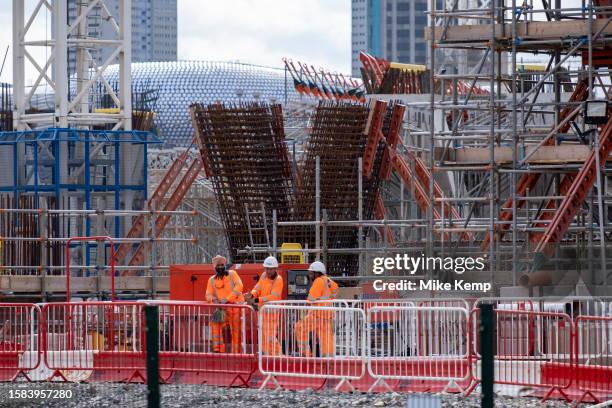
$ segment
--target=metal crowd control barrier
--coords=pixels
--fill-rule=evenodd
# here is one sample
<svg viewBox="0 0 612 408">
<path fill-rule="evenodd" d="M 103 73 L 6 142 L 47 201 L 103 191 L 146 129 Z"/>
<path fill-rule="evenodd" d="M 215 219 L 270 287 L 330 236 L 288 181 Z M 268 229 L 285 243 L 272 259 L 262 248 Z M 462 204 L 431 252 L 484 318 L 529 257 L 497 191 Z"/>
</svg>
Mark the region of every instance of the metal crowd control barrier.
<svg viewBox="0 0 612 408">
<path fill-rule="evenodd" d="M 246 386 L 257 367 L 257 315 L 253 308 L 247 305 L 213 304 L 198 302 L 182 302 L 161 301 L 155 302 L 159 307 L 160 345 L 159 349 L 160 369 L 165 380 L 179 372 L 181 382 L 209 383 L 231 386 L 238 382 Z"/>
<path fill-rule="evenodd" d="M 550 298 L 534 299 L 537 305 L 537 310 L 541 311 L 550 312 L 565 313 L 574 318 L 578 316 L 610 316 L 612 311 L 609 298 L 603 297 L 571 296 L 560 298 Z"/>
<path fill-rule="evenodd" d="M 349 300 L 341 299 L 334 299 L 330 300 L 316 301 L 311 302 L 306 300 L 283 300 L 271 301 L 266 304 L 273 305 L 283 305 L 292 306 L 290 305 L 303 306 L 317 305 L 324 306 L 349 307 L 353 307 L 353 301 Z"/>
<path fill-rule="evenodd" d="M 467 300 L 459 298 L 400 298 L 396 299 L 377 299 L 355 300 L 348 300 L 348 303 L 356 307 L 362 307 L 367 311 L 370 307 L 379 306 L 416 306 L 439 307 L 456 307 L 463 308 L 470 311 L 470 305 Z"/>
<path fill-rule="evenodd" d="M 39 306 L 28 303 L 1 303 L 0 308 L 0 381 L 14 381 L 22 375 L 27 381 L 31 381 L 28 371 L 36 369 L 40 364 L 38 329 L 41 312 Z"/>
<path fill-rule="evenodd" d="M 259 371 L 266 376 L 260 387 L 264 389 L 271 380 L 278 388 L 282 388 L 280 381 L 286 378 L 320 379 L 324 381 L 335 379 L 339 380 L 334 389 L 339 390 L 344 385 L 354 390 L 350 381 L 362 378 L 365 374 L 365 315 L 362 309 L 347 307 L 343 301 L 327 302 L 330 306 L 309 305 L 305 302 L 282 304 L 267 303 L 259 312 Z"/>
<path fill-rule="evenodd" d="M 477 308 L 479 304 L 484 303 L 494 304 L 496 309 L 505 310 L 527 310 L 544 312 L 565 313 L 574 318 L 581 315 L 592 316 L 612 316 L 612 297 L 568 296 L 565 297 L 526 298 L 512 297 L 500 297 L 478 298 L 475 302 L 474 308 Z"/>
<path fill-rule="evenodd" d="M 538 311 L 540 310 L 537 305 L 537 301 L 535 304 L 533 299 L 518 298 L 512 297 L 490 297 L 486 298 L 480 298 L 476 299 L 473 306 L 472 311 L 478 309 L 479 305 L 484 303 L 493 305 L 495 310 L 510 310 L 533 311 Z"/>
<path fill-rule="evenodd" d="M 421 299 L 415 300 L 416 306 L 433 307 L 442 307 L 461 308 L 467 312 L 470 310 L 470 305 L 467 300 L 459 298 L 438 298 L 434 299 Z"/>
<path fill-rule="evenodd" d="M 546 391 L 542 400 L 546 400 L 556 391 L 569 401 L 566 391 L 572 384 L 571 375 L 559 375 L 559 373 L 571 371 L 574 355 L 572 343 L 572 320 L 566 313 L 539 312 L 526 310 L 516 310 L 512 307 L 506 310 L 502 309 L 496 309 L 496 332 L 495 383 L 504 385 L 542 388 Z M 473 331 L 473 354 L 472 375 L 475 381 L 468 391 L 468 395 L 481 380 L 480 373 L 480 361 L 479 344 Z M 470 315 L 471 322 L 470 327 L 474 328 L 478 317 L 478 309 L 474 309 Z"/>
<path fill-rule="evenodd" d="M 65 381 L 83 381 L 87 380 L 108 381 L 131 381 L 138 379 L 145 381 L 144 373 L 146 369 L 144 335 L 145 327 L 143 309 L 144 304 L 139 302 L 81 302 L 67 303 L 46 303 L 42 309 L 42 321 L 41 325 L 44 362 L 52 372 L 49 381 L 59 377 Z"/>
<path fill-rule="evenodd" d="M 269 302 L 268 304 L 281 305 L 315 306 L 330 306 L 346 308 L 354 307 L 354 303 L 352 300 L 344 299 L 333 299 L 331 300 L 315 301 L 313 302 L 305 300 L 282 300 Z M 341 336 L 339 341 L 344 343 L 338 345 L 346 349 L 350 348 L 353 354 L 356 354 L 359 346 L 356 336 Z M 343 314 L 344 321 L 341 322 L 340 328 L 345 327 L 352 328 L 350 327 L 355 327 L 355 323 L 351 320 L 353 316 L 350 314 Z M 292 327 L 287 327 L 286 333 L 290 331 Z"/>
<path fill-rule="evenodd" d="M 479 344 L 476 335 L 477 308 L 468 313 L 464 301 L 444 299 L 427 300 L 400 300 L 359 302 L 340 300 L 311 304 L 304 301 L 282 301 L 266 304 L 257 315 L 248 305 L 222 305 L 197 302 L 157 301 L 127 302 L 70 302 L 43 304 L 0 304 L 0 381 L 11 381 L 22 375 L 26 380 L 44 378 L 71 381 L 146 381 L 144 304 L 154 303 L 159 306 L 160 371 L 163 379 L 189 383 L 242 384 L 247 386 L 258 367 L 264 377 L 262 389 L 271 383 L 295 386 L 336 380 L 336 389 L 358 387 L 372 390 L 379 385 L 391 390 L 389 383 L 416 380 L 461 388 L 463 381 L 473 380 L 467 394 L 480 382 Z M 612 320 L 609 299 L 568 298 L 560 299 L 487 299 L 474 303 L 493 302 L 496 309 L 496 384 L 539 389 L 545 401 L 556 391 L 569 400 L 568 393 L 579 392 L 579 402 L 589 398 L 596 401 L 609 397 L 612 386 Z M 572 312 L 573 318 L 562 310 Z"/>
<path fill-rule="evenodd" d="M 576 356 L 575 354 L 575 384 L 581 394 L 576 404 L 583 402 L 587 396 L 591 397 L 596 404 L 612 397 L 612 317 L 577 316 L 574 323 Z"/>
<path fill-rule="evenodd" d="M 413 307 L 420 306 L 433 307 L 458 307 L 463 308 L 466 310 L 470 310 L 469 304 L 466 300 L 458 298 L 445 298 L 435 299 L 413 298 L 400 298 L 396 299 L 370 299 L 349 301 L 354 307 L 358 307 L 363 309 L 366 315 L 367 315 L 370 308 L 379 306 L 390 307 L 406 307 L 404 306 Z"/>
<path fill-rule="evenodd" d="M 452 387 L 463 389 L 458 383 L 470 381 L 468 312 L 466 308 L 454 307 L 405 306 L 391 305 L 393 306 L 374 306 L 368 309 L 367 320 L 368 324 L 367 337 L 368 348 L 367 357 L 369 375 L 376 380 L 368 391 L 372 391 L 376 386 L 380 385 L 393 392 L 386 380 L 428 380 L 436 382 L 445 382 L 445 391 Z"/>
</svg>

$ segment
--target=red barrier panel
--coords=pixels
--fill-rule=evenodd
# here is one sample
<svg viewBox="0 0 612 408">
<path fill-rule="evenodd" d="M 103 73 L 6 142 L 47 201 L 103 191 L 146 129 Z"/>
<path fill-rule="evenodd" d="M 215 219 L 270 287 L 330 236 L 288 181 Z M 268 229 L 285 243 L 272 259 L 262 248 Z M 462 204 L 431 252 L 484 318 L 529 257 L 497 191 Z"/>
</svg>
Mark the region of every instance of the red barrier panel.
<svg viewBox="0 0 612 408">
<path fill-rule="evenodd" d="M 612 317 L 579 316 L 574 320 L 576 363 L 574 371 L 576 386 L 581 393 L 577 403 L 583 402 L 588 395 L 597 403 L 612 396 Z"/>
<path fill-rule="evenodd" d="M 74 381 L 146 381 L 146 355 L 144 311 L 145 302 L 82 302 L 46 304 L 43 308 L 43 339 L 44 363 L 54 372 L 49 379 L 59 378 Z M 257 332 L 255 311 L 247 305 L 216 305 L 194 302 L 153 302 L 159 306 L 159 348 L 160 374 L 162 381 L 203 382 L 229 386 L 239 382 L 247 386 L 250 377 L 256 369 Z M 214 322 L 216 311 L 223 311 L 222 322 Z M 220 337 L 220 344 L 213 344 L 215 334 Z M 222 356 L 214 354 L 228 347 Z"/>
<path fill-rule="evenodd" d="M 566 391 L 571 385 L 572 381 L 571 377 L 547 375 L 550 371 L 550 364 L 554 364 L 559 370 L 566 369 L 570 370 L 573 366 L 572 321 L 568 315 L 563 313 L 552 313 L 521 310 L 496 310 L 496 329 L 495 382 L 497 384 L 542 388 L 544 392 L 543 400 L 547 399 L 556 391 L 566 400 L 570 400 Z M 469 391 L 470 393 L 480 381 L 480 363 L 479 342 L 474 340 L 472 354 L 472 375 L 475 381 Z M 474 309 L 470 316 L 470 327 L 475 328 L 478 317 L 478 309 Z M 477 333 L 474 328 L 473 338 L 477 340 Z"/>
<path fill-rule="evenodd" d="M 79 302 L 77 303 L 54 303 L 44 305 L 42 311 L 42 338 L 44 362 L 53 372 L 49 379 L 61 378 L 65 381 L 84 381 L 92 379 L 112 381 L 133 381 L 137 379 L 144 382 L 146 372 L 143 302 Z"/>
<path fill-rule="evenodd" d="M 231 386 L 237 383 L 247 386 L 250 378 L 257 368 L 257 314 L 249 305 L 211 304 L 200 302 L 155 302 L 159 305 L 160 349 L 160 369 L 170 374 L 166 381 L 173 381 L 173 377 L 181 382 L 210 384 Z"/>
<path fill-rule="evenodd" d="M 24 303 L 18 304 L 4 303 L 0 305 L 0 381 L 15 381 L 19 376 L 23 376 L 28 382 L 30 379 L 27 372 L 37 368 L 40 363 L 40 348 L 38 342 L 37 331 L 41 313 L 39 307 L 33 304 Z"/>
<path fill-rule="evenodd" d="M 478 309 L 472 310 L 468 319 L 464 308 L 445 305 L 433 307 L 426 302 L 416 305 L 410 302 L 384 304 L 367 308 L 367 322 L 363 310 L 339 303 L 333 307 L 318 307 L 295 304 L 267 305 L 259 318 L 248 305 L 223 305 L 198 302 L 148 301 L 144 302 L 82 302 L 45 304 L 42 309 L 32 304 L 0 304 L 0 380 L 14 380 L 22 374 L 28 381 L 42 361 L 52 372 L 49 380 L 59 378 L 65 381 L 146 381 L 146 357 L 144 305 L 155 304 L 159 307 L 159 342 L 160 374 L 162 381 L 230 386 L 237 384 L 264 387 L 272 384 L 293 389 L 330 387 L 370 390 L 380 386 L 396 391 L 440 391 L 455 387 L 461 391 L 472 380 L 468 395 L 480 381 L 480 357 L 477 330 Z M 556 391 L 568 401 L 570 392 L 580 402 L 588 398 L 599 402 L 612 394 L 612 317 L 577 316 L 574 321 L 565 313 L 535 311 L 529 302 L 496 304 L 495 384 L 539 389 L 545 401 Z M 263 344 L 258 347 L 258 334 Z M 258 324 L 265 328 L 259 333 Z"/>
<path fill-rule="evenodd" d="M 361 379 L 366 374 L 364 325 L 366 316 L 361 309 L 347 306 L 346 301 L 323 301 L 328 305 L 309 304 L 305 301 L 288 303 L 278 302 L 267 303 L 259 312 L 259 372 L 267 377 L 258 387 L 263 388 L 273 383 L 276 388 L 287 387 L 292 388 L 291 377 L 306 381 L 314 387 L 319 388 L 329 381 L 336 382 L 335 389 L 339 390 L 345 387 L 351 390 L 355 389 L 351 381 Z"/>
<path fill-rule="evenodd" d="M 467 304 L 463 302 L 461 307 L 445 306 L 401 306 L 397 305 L 372 307 L 368 312 L 368 329 L 367 333 L 368 353 L 368 372 L 375 381 L 371 386 L 370 391 L 381 385 L 391 392 L 402 384 L 398 382 L 392 387 L 388 381 L 399 380 L 410 381 L 419 390 L 425 386 L 435 388 L 441 387 L 443 391 L 462 391 L 470 384 L 471 376 L 469 353 L 470 348 Z"/>
</svg>

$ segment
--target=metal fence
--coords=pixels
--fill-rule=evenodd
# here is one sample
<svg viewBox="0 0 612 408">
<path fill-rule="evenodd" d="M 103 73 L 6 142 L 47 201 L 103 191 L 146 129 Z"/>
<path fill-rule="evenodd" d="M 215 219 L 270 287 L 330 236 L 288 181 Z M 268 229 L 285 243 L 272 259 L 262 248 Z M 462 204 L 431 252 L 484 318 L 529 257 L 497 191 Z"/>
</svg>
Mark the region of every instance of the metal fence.
<svg viewBox="0 0 612 408">
<path fill-rule="evenodd" d="M 402 306 L 394 305 L 390 306 L 376 306 L 369 308 L 367 317 L 368 325 L 367 337 L 368 347 L 368 369 L 370 376 L 376 380 L 369 389 L 373 390 L 377 385 L 382 385 L 390 391 L 394 390 L 385 382 L 390 379 L 403 380 L 426 380 L 442 382 L 445 390 L 454 387 L 462 388 L 459 384 L 467 381 L 469 386 L 470 377 L 468 312 L 466 308 L 452 307 Z"/>
<path fill-rule="evenodd" d="M 259 312 L 259 371 L 266 377 L 259 388 L 264 388 L 271 380 L 279 389 L 282 385 L 277 377 L 293 377 L 340 380 L 335 388 L 340 389 L 344 384 L 353 390 L 350 381 L 362 378 L 366 372 L 365 355 L 365 315 L 362 309 L 347 306 L 341 302 L 336 302 L 328 306 L 310 305 L 304 302 L 289 304 L 266 304 Z"/>
<path fill-rule="evenodd" d="M 166 381 L 172 381 L 174 376 L 178 382 L 214 383 L 230 386 L 236 383 L 247 386 L 250 378 L 256 369 L 257 347 L 257 316 L 253 308 L 247 305 L 230 305 L 204 304 L 197 302 L 159 302 L 159 356 L 161 376 Z"/>
<path fill-rule="evenodd" d="M 40 308 L 34 304 L 24 303 L 17 304 L 3 303 L 0 307 L 0 381 L 14 381 L 22 376 L 27 380 L 31 380 L 29 373 L 37 368 L 40 364 L 40 346 L 36 335 L 41 313 Z"/>
<path fill-rule="evenodd" d="M 282 301 L 266 304 L 257 312 L 249 306 L 169 301 L 105 302 L 70 302 L 41 304 L 0 304 L 0 380 L 100 382 L 146 382 L 147 338 L 144 311 L 146 305 L 157 306 L 157 331 L 160 381 L 170 383 L 210 384 L 227 386 L 302 388 L 329 388 L 368 391 L 458 391 L 468 395 L 480 384 L 482 377 L 481 345 L 477 336 L 479 309 L 470 307 L 484 302 L 493 304 L 496 317 L 494 337 L 495 358 L 494 362 L 495 382 L 498 386 L 530 389 L 546 400 L 555 393 L 571 401 L 604 400 L 610 397 L 612 370 L 612 319 L 607 301 L 591 301 L 576 298 L 564 301 L 544 301 L 529 299 L 481 299 L 467 306 L 461 300 L 326 301 L 313 304 L 303 301 Z"/>
</svg>

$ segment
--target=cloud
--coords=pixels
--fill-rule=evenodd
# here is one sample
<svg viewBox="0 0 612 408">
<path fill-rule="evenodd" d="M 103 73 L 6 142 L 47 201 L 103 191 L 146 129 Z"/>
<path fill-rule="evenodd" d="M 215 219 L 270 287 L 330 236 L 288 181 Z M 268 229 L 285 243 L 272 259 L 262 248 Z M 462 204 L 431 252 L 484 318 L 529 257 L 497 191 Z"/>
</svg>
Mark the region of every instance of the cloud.
<svg viewBox="0 0 612 408">
<path fill-rule="evenodd" d="M 351 28 L 350 11 L 350 2 L 346 0 L 312 0 L 304 1 L 268 0 L 234 0 L 225 2 L 193 0 L 178 0 L 178 59 L 235 60 L 270 66 L 282 66 L 282 57 L 303 61 L 332 70 L 350 73 L 350 32 Z"/>
<path fill-rule="evenodd" d="M 351 50 L 350 45 L 351 18 L 350 13 L 351 4 L 349 0 L 236 0 L 226 1 L 204 0 L 178 0 L 178 59 L 240 61 L 269 66 L 281 67 L 283 57 L 304 61 L 315 66 L 350 73 Z M 0 53 L 2 58 L 8 44 L 11 48 L 0 81 L 12 82 L 12 60 L 11 1 L 1 0 L 9 5 L 0 9 Z M 29 39 L 46 39 L 45 28 L 50 31 L 50 19 L 42 14 L 31 27 Z M 31 84 L 37 76 L 35 69 L 27 62 L 26 67 L 26 83 Z M 45 57 L 45 47 L 31 47 L 35 57 L 39 61 Z"/>
<path fill-rule="evenodd" d="M 6 50 L 6 46 L 10 46 L 9 51 L 4 68 L 0 76 L 0 82 L 12 82 L 12 53 L 13 49 L 12 40 L 12 2 L 5 0 L 0 0 L 4 7 L 0 7 L 0 66 Z M 26 37 L 26 41 L 51 39 L 51 15 L 45 7 L 42 7 L 28 30 Z M 38 63 L 43 66 L 46 59 L 51 52 L 51 47 L 30 46 L 26 49 Z M 36 70 L 26 59 L 25 66 L 25 71 L 26 84 L 31 84 L 36 80 L 38 73 Z M 36 2 L 26 1 L 25 6 L 25 20 L 27 21 L 34 7 Z M 51 69 L 48 69 L 48 75 L 51 75 Z M 45 83 L 44 79 L 41 84 Z"/>
<path fill-rule="evenodd" d="M 2 60 L 6 51 L 6 47 L 10 45 L 12 48 L 12 20 L 11 15 L 12 7 L 9 3 L 7 8 L 4 7 L 0 8 L 0 65 L 2 64 Z M 0 82 L 11 82 L 12 76 L 12 70 L 11 51 L 10 49 L 2 72 L 0 75 Z"/>
</svg>

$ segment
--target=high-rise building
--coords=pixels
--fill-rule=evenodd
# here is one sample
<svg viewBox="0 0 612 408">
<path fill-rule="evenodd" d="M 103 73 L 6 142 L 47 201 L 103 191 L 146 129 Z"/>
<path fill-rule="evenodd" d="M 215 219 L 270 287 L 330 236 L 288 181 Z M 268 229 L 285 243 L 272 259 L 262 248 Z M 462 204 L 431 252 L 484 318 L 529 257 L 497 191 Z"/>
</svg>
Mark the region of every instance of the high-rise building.
<svg viewBox="0 0 612 408">
<path fill-rule="evenodd" d="M 429 49 L 425 37 L 425 31 L 430 23 L 427 12 L 431 5 L 429 0 L 352 0 L 352 76 L 361 77 L 360 69 L 359 52 L 363 50 L 377 57 L 398 62 L 429 65 Z M 468 73 L 478 66 L 483 54 L 482 50 L 461 50 L 437 49 L 436 54 L 436 71 L 443 69 L 450 73 Z M 488 0 L 458 0 L 460 9 L 474 9 L 490 7 Z M 436 0 L 436 11 L 443 10 L 445 2 L 441 0 Z M 502 57 L 501 64 L 502 73 L 507 71 L 507 60 Z M 461 19 L 455 19 L 452 24 L 464 24 Z M 439 19 L 436 24 L 445 25 L 445 19 Z M 469 19 L 467 24 L 474 24 L 474 19 Z"/>
<path fill-rule="evenodd" d="M 375 56 L 399 62 L 418 64 L 426 64 L 427 48 L 424 36 L 424 31 L 428 24 L 428 18 L 425 13 L 428 7 L 428 0 L 352 0 L 352 76 L 360 76 L 359 52 L 363 50 Z"/>
<path fill-rule="evenodd" d="M 175 61 L 177 57 L 177 0 L 132 0 L 132 62 Z M 102 39 L 115 38 L 114 29 L 106 17 L 108 13 L 98 4 L 88 14 L 86 26 L 86 35 Z M 118 21 L 119 9 L 119 0 L 104 0 L 107 11 Z M 79 0 L 68 0 L 68 16 L 70 24 L 76 19 Z M 92 56 L 99 65 L 109 57 L 113 50 L 109 47 Z M 76 69 L 76 52 L 72 49 L 69 53 L 68 68 L 71 75 Z"/>
</svg>

